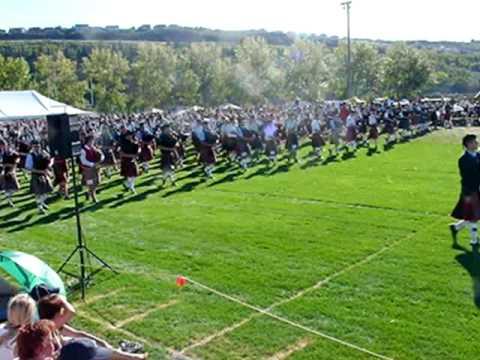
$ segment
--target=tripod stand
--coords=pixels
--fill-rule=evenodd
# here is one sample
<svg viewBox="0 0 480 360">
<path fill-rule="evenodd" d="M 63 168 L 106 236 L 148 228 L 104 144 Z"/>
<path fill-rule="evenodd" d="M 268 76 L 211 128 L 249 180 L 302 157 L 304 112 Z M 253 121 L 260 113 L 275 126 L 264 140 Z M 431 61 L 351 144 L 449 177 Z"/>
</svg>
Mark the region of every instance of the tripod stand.
<svg viewBox="0 0 480 360">
<path fill-rule="evenodd" d="M 76 166 L 73 154 L 70 159 L 71 161 L 74 196 L 74 200 L 76 223 L 78 244 L 58 270 L 59 273 L 62 272 L 78 280 L 76 286 L 80 286 L 82 299 L 83 301 L 85 298 L 85 291 L 86 287 L 93 277 L 104 268 L 106 268 L 116 274 L 118 273 L 106 262 L 98 256 L 86 246 L 83 236 L 81 225 L 80 211 L 78 197 Z M 64 270 L 65 266 L 69 263 L 77 252 L 78 252 L 80 260 L 80 275 L 70 273 Z M 85 262 L 90 255 L 102 265 L 100 268 L 88 273 Z"/>
</svg>

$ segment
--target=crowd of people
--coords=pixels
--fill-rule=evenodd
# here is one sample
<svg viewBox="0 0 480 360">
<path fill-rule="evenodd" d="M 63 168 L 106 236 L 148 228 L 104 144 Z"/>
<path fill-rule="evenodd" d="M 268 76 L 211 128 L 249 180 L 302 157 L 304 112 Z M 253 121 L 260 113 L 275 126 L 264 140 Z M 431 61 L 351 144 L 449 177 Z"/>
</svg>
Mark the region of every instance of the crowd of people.
<svg viewBox="0 0 480 360">
<path fill-rule="evenodd" d="M 118 171 L 123 178 L 125 191 L 136 193 L 135 185 L 137 177 L 148 172 L 159 153 L 161 170 L 161 186 L 176 185 L 175 173 L 183 168 L 185 159 L 190 156 L 197 160 L 206 180 L 213 178 L 218 157 L 224 157 L 232 166 L 244 170 L 262 161 L 273 167 L 279 161 L 281 152 L 289 163 L 299 161 L 298 151 L 301 145 L 311 146 L 311 158 L 320 161 L 328 158 L 352 155 L 362 146 L 373 152 L 377 152 L 379 136 L 385 134 L 384 146 L 389 149 L 399 142 L 423 135 L 437 127 L 451 127 L 454 104 L 450 102 L 437 103 L 425 102 L 398 102 L 387 99 L 380 102 L 358 103 L 335 102 L 309 103 L 298 100 L 289 104 L 243 108 L 233 105 L 207 109 L 196 107 L 179 111 L 126 114 L 108 114 L 82 118 L 80 134 L 81 149 L 75 158 L 81 174 L 86 198 L 97 203 L 97 189 L 103 178 L 109 178 Z M 21 180 L 29 178 L 31 192 L 35 197 L 39 213 L 45 214 L 48 210 L 48 200 L 56 186 L 59 195 L 66 199 L 70 198 L 69 189 L 71 164 L 69 160 L 49 151 L 47 124 L 45 120 L 31 120 L 0 124 L 0 189 L 9 205 L 15 207 L 14 194 L 21 189 Z M 480 115 L 480 107 L 471 109 Z"/>
<path fill-rule="evenodd" d="M 75 329 L 69 324 L 76 314 L 76 310 L 72 304 L 68 302 L 66 298 L 56 293 L 54 289 L 48 289 L 45 285 L 40 285 L 32 290 L 31 294 L 21 293 L 11 298 L 8 304 L 7 314 L 8 318 L 7 322 L 0 325 L 0 359 L 5 360 L 121 360 L 147 359 L 148 354 L 130 353 L 120 349 L 116 349 L 107 342 L 89 333 Z"/>
</svg>

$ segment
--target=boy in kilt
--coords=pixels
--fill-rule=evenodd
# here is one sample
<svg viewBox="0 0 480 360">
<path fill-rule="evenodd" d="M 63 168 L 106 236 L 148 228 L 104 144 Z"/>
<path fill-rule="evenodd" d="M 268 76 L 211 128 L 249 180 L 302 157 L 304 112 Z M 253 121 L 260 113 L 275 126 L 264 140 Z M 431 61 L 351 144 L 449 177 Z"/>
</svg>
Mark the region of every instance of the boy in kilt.
<svg viewBox="0 0 480 360">
<path fill-rule="evenodd" d="M 48 211 L 48 206 L 45 202 L 48 196 L 53 190 L 53 189 L 49 175 L 49 171 L 53 163 L 53 160 L 48 153 L 43 150 L 42 149 L 38 141 L 34 140 L 32 143 L 32 152 L 27 156 L 26 163 L 26 168 L 31 174 L 30 191 L 35 195 L 38 209 L 40 213 L 44 214 Z"/>
<path fill-rule="evenodd" d="M 477 223 L 480 218 L 480 199 L 479 195 L 480 179 L 480 156 L 478 153 L 478 143 L 475 135 L 469 134 L 464 137 L 462 141 L 465 152 L 458 161 L 458 165 L 461 178 L 461 188 L 460 199 L 452 212 L 451 216 L 459 221 L 450 225 L 450 228 L 454 243 L 456 243 L 457 233 L 466 227 L 470 228 L 471 242 L 472 247 L 478 245 Z"/>
</svg>

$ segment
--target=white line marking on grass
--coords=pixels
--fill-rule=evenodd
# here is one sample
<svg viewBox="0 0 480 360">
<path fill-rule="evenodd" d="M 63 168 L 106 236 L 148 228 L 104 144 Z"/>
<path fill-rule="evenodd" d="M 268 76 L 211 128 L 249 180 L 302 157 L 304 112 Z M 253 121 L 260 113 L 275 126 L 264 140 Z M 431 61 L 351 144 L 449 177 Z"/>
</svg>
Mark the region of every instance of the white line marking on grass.
<svg viewBox="0 0 480 360">
<path fill-rule="evenodd" d="M 154 312 L 163 309 L 167 308 L 174 305 L 178 303 L 178 301 L 177 300 L 173 300 L 163 304 L 160 304 L 145 312 L 130 317 L 124 320 L 118 322 L 114 324 L 115 327 L 120 328 L 132 322 L 142 320 Z"/>
<path fill-rule="evenodd" d="M 355 208 L 366 209 L 373 209 L 396 212 L 438 217 L 442 216 L 443 217 L 448 215 L 434 212 L 423 211 L 411 209 L 405 209 L 375 205 L 366 204 L 360 203 L 349 203 L 332 200 L 312 198 L 309 198 L 272 193 L 258 192 L 236 191 L 230 190 L 212 189 L 211 191 L 226 193 L 238 194 L 245 195 L 256 195 L 266 197 L 271 197 L 287 199 L 293 200 L 301 202 L 320 203 L 330 204 L 339 207 Z"/>
<path fill-rule="evenodd" d="M 285 360 L 296 352 L 300 351 L 304 349 L 311 344 L 312 340 L 308 338 L 303 338 L 305 339 L 301 339 L 296 343 L 291 345 L 286 349 L 279 352 L 278 352 L 268 359 L 269 360 Z"/>
<path fill-rule="evenodd" d="M 77 306 L 85 306 L 94 304 L 99 301 L 104 299 L 105 298 L 111 297 L 115 295 L 120 292 L 120 289 L 118 289 L 107 293 L 94 296 L 82 302 L 78 302 Z"/>
<path fill-rule="evenodd" d="M 223 336 L 231 332 L 244 325 L 253 319 L 262 315 L 266 315 L 269 316 L 271 310 L 272 310 L 276 307 L 283 305 L 299 298 L 312 291 L 317 290 L 338 277 L 367 263 L 373 260 L 381 255 L 385 252 L 395 247 L 402 242 L 406 241 L 416 236 L 420 232 L 412 232 L 412 233 L 395 241 L 390 244 L 386 245 L 374 253 L 369 255 L 355 263 L 332 274 L 321 280 L 314 285 L 310 287 L 300 291 L 292 296 L 283 300 L 277 302 L 264 309 L 260 309 L 256 307 L 252 307 L 248 304 L 245 305 L 256 312 L 242 320 L 217 332 L 197 341 L 181 350 L 181 353 L 189 352 L 195 348 L 204 346 L 206 345 L 215 339 Z M 426 228 L 422 229 L 421 232 L 426 231 L 435 226 L 441 221 L 436 221 Z M 226 298 L 238 303 L 237 299 L 232 298 L 226 294 Z M 193 283 L 197 283 L 189 279 L 187 279 Z"/>
<path fill-rule="evenodd" d="M 369 355 L 376 358 L 386 360 L 393 360 L 392 358 L 382 355 L 361 347 L 340 339 L 321 332 L 297 323 L 275 314 L 242 301 L 229 295 L 225 294 L 193 280 L 189 278 L 187 278 L 188 281 L 197 286 L 207 291 L 243 306 L 262 314 L 284 323 L 289 325 L 334 342 L 358 351 Z M 184 354 L 183 350 L 181 353 Z"/>
</svg>

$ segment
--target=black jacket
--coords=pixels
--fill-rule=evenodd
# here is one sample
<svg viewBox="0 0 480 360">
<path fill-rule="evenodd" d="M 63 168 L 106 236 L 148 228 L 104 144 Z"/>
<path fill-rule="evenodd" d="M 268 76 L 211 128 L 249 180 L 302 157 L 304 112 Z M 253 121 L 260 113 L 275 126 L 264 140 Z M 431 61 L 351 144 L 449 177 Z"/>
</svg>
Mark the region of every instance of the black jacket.
<svg viewBox="0 0 480 360">
<path fill-rule="evenodd" d="M 480 156 L 478 153 L 475 157 L 466 152 L 459 160 L 458 163 L 461 177 L 462 195 L 467 196 L 479 191 L 480 183 Z"/>
</svg>

